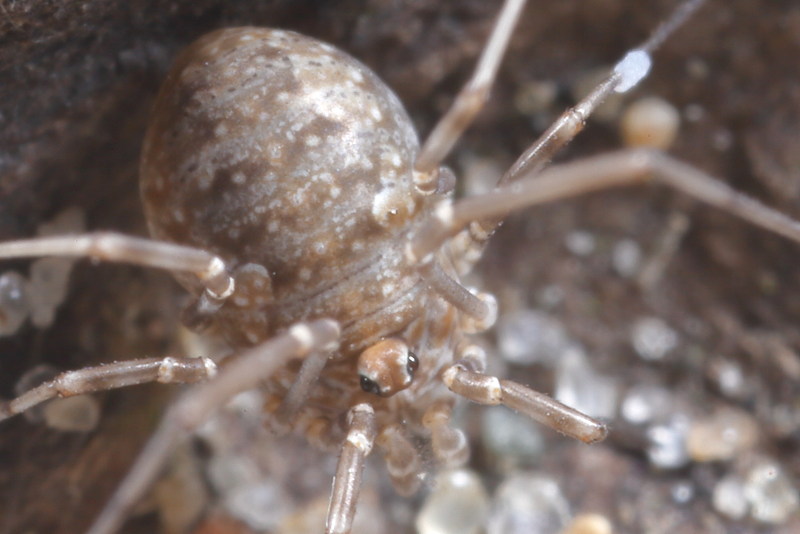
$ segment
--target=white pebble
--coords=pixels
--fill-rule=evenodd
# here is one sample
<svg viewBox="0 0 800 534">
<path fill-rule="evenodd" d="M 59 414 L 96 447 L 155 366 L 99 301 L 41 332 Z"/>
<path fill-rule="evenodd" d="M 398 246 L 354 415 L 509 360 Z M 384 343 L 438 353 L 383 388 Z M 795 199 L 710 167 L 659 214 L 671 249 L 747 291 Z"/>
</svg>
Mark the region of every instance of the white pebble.
<svg viewBox="0 0 800 534">
<path fill-rule="evenodd" d="M 730 475 L 720 480 L 714 487 L 712 495 L 712 502 L 715 509 L 720 513 L 732 519 L 739 520 L 745 517 L 748 507 L 747 500 L 744 491 L 744 486 L 741 480 L 737 476 Z"/>
<path fill-rule="evenodd" d="M 637 274 L 640 268 L 642 256 L 641 248 L 636 241 L 629 239 L 622 239 L 615 244 L 612 253 L 612 264 L 616 273 L 625 278 L 630 278 Z"/>
<path fill-rule="evenodd" d="M 650 427 L 647 432 L 647 439 L 649 443 L 647 450 L 648 459 L 653 466 L 663 469 L 675 469 L 683 467 L 689 463 L 689 458 L 685 444 L 688 422 L 685 417 L 675 415 L 669 423 Z"/>
<path fill-rule="evenodd" d="M 459 469 L 440 473 L 437 477 L 433 491 L 428 496 L 416 520 L 417 534 L 477 534 L 481 532 L 485 523 L 488 510 L 488 497 L 480 478 L 473 472 L 466 469 Z"/>
<path fill-rule="evenodd" d="M 523 309 L 506 314 L 499 319 L 497 326 L 498 344 L 502 357 L 508 362 L 521 365 L 542 364 L 551 365 L 558 361 L 562 353 L 569 348 L 572 344 L 562 324 L 552 316 L 535 310 Z"/>
<path fill-rule="evenodd" d="M 92 395 L 78 395 L 70 397 L 54 399 L 46 403 L 42 409 L 45 422 L 50 428 L 64 432 L 88 432 L 95 429 L 100 419 L 101 412 L 99 402 Z"/>
<path fill-rule="evenodd" d="M 660 360 L 676 347 L 678 343 L 678 334 L 665 322 L 659 318 L 653 317 L 646 317 L 638 320 L 634 323 L 631 333 L 631 342 L 638 355 L 643 359 L 649 361 L 655 361 Z"/>
<path fill-rule="evenodd" d="M 570 252 L 575 255 L 581 257 L 586 257 L 593 253 L 596 247 L 596 239 L 591 233 L 579 230 L 570 232 L 565 239 L 565 245 Z"/>
<path fill-rule="evenodd" d="M 66 298 L 70 272 L 74 263 L 73 259 L 59 258 L 42 258 L 32 263 L 30 270 L 30 283 L 31 321 L 38 328 L 46 328 L 53 323 L 56 310 Z"/>
<path fill-rule="evenodd" d="M 29 315 L 30 309 L 27 287 L 27 283 L 24 277 L 18 273 L 12 271 L 8 271 L 0 275 L 0 336 L 11 335 L 17 331 Z"/>
<path fill-rule="evenodd" d="M 556 377 L 555 398 L 561 402 L 590 416 L 601 418 L 612 418 L 616 413 L 618 395 L 616 383 L 610 378 L 598 374 L 591 366 L 588 358 L 581 348 L 573 346 L 559 358 Z"/>
<path fill-rule="evenodd" d="M 498 488 L 494 499 L 487 529 L 487 534 L 557 534 L 563 531 L 570 521 L 571 517 L 569 506 L 558 485 L 552 478 L 532 473 L 521 473 L 506 479 Z"/>
<path fill-rule="evenodd" d="M 797 512 L 800 506 L 800 497 L 790 478 L 777 463 L 766 461 L 758 464 L 748 472 L 745 483 L 744 492 L 751 508 L 751 516 L 758 521 L 770 524 L 782 524 L 793 514 Z"/>
</svg>

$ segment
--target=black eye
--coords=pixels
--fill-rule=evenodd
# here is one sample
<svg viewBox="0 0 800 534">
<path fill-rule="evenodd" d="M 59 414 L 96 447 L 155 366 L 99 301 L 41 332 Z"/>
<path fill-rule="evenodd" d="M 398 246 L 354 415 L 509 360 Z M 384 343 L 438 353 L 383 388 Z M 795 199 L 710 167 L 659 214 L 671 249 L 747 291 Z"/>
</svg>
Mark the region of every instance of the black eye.
<svg viewBox="0 0 800 534">
<path fill-rule="evenodd" d="M 419 361 L 415 353 L 409 351 L 407 361 L 406 368 L 409 375 L 413 377 L 415 372 L 419 366 Z"/>
<path fill-rule="evenodd" d="M 363 391 L 377 395 L 381 395 L 381 391 L 377 383 L 362 374 L 360 377 L 360 386 Z"/>
</svg>

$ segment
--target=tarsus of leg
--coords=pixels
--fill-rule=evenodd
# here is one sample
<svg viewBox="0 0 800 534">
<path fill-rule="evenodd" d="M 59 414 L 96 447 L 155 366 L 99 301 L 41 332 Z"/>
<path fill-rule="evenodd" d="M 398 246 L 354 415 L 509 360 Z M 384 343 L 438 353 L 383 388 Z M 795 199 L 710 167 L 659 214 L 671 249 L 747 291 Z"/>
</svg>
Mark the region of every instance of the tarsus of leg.
<svg viewBox="0 0 800 534">
<path fill-rule="evenodd" d="M 516 382 L 496 378 L 471 369 L 472 365 L 469 360 L 462 360 L 445 370 L 443 377 L 444 384 L 455 393 L 480 404 L 493 405 L 501 404 L 520 412 L 549 427 L 570 437 L 589 443 L 601 441 L 607 436 L 608 430 L 604 424 L 543 394 L 532 390 Z"/>
<path fill-rule="evenodd" d="M 582 131 L 588 118 L 601 103 L 613 92 L 628 92 L 640 83 L 648 74 L 650 65 L 650 55 L 703 4 L 706 0 L 688 0 L 679 6 L 668 20 L 661 24 L 642 45 L 631 50 L 618 62 L 610 74 L 588 95 L 573 107 L 567 110 L 527 149 L 498 181 L 498 187 L 538 173 L 546 167 L 554 156 L 559 151 Z M 477 243 L 484 243 L 500 223 L 501 219 L 492 218 L 475 222 L 470 234 Z"/>
<path fill-rule="evenodd" d="M 597 190 L 638 183 L 651 179 L 679 190 L 686 194 L 796 242 L 800 242 L 800 222 L 732 189 L 724 183 L 666 154 L 646 149 L 631 149 L 584 159 L 580 161 L 553 167 L 538 174 L 529 175 L 516 182 L 483 195 L 464 199 L 443 210 L 439 210 L 419 227 L 406 246 L 406 256 L 409 262 L 421 264 L 432 260 L 433 254 L 446 240 L 472 221 L 490 218 L 502 218 L 512 211 L 525 207 L 571 197 Z"/>
<path fill-rule="evenodd" d="M 429 182 L 423 179 L 416 184 L 422 190 L 435 188 L 435 171 L 450 151 L 452 147 L 480 110 L 487 98 L 509 41 L 526 0 L 506 0 L 473 74 L 471 78 L 458 94 L 451 107 L 436 125 L 424 143 L 415 163 L 415 171 L 430 178 Z"/>
<path fill-rule="evenodd" d="M 167 270 L 173 272 L 186 272 L 194 274 L 213 299 L 224 299 L 231 295 L 234 289 L 234 281 L 227 271 L 224 263 L 220 258 L 201 249 L 110 232 L 97 232 L 88 234 L 45 237 L 0 243 L 0 259 L 30 257 L 60 256 L 75 257 L 88 257 L 103 261 L 126 263 Z"/>
<path fill-rule="evenodd" d="M 356 508 L 356 504 L 362 482 L 362 476 L 366 458 L 371 451 L 376 437 L 376 426 L 374 410 L 369 404 L 363 403 L 352 407 L 348 414 L 348 421 L 349 429 L 341 451 L 333 484 L 326 523 L 326 534 L 350 534 Z"/>
<path fill-rule="evenodd" d="M 636 75 L 629 72 L 639 70 L 631 67 L 632 59 L 642 53 L 648 57 L 703 4 L 706 0 L 689 0 L 680 5 L 669 19 L 659 26 L 642 45 L 631 50 L 620 60 L 610 74 L 588 95 L 572 108 L 569 109 L 523 153 L 498 182 L 498 186 L 514 181 L 542 169 L 556 153 L 574 138 L 583 128 L 587 119 L 602 102 L 624 82 L 626 86 L 626 92 L 636 86 L 647 74 L 649 67 Z"/>
<path fill-rule="evenodd" d="M 22 413 L 36 405 L 56 397 L 65 397 L 114 389 L 151 382 L 170 383 L 193 383 L 213 377 L 216 373 L 216 365 L 209 358 L 192 358 L 166 357 L 117 362 L 61 373 L 53 379 L 42 384 L 5 403 L 0 403 L 0 421 L 17 414 Z"/>
<path fill-rule="evenodd" d="M 333 320 L 322 319 L 306 323 L 298 323 L 284 333 L 233 358 L 229 359 L 230 363 L 223 367 L 215 380 L 198 385 L 186 392 L 167 412 L 159 427 L 150 439 L 129 472 L 87 534 L 112 534 L 120 527 L 129 511 L 155 479 L 175 445 L 188 436 L 190 432 L 209 417 L 216 408 L 223 405 L 235 395 L 255 387 L 292 359 L 304 356 L 313 351 L 330 351 L 335 349 L 340 334 L 338 324 Z"/>
</svg>

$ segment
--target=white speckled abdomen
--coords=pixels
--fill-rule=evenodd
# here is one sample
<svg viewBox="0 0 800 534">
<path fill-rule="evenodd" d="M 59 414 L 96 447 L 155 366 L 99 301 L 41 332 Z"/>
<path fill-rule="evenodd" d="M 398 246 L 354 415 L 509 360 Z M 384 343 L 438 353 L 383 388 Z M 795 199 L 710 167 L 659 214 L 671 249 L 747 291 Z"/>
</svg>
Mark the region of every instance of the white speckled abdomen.
<svg viewBox="0 0 800 534">
<path fill-rule="evenodd" d="M 151 232 L 156 238 L 200 247 L 222 257 L 234 271 L 245 264 L 264 265 L 272 280 L 269 330 L 312 316 L 328 316 L 361 333 L 345 336 L 345 342 L 358 338 L 360 345 L 403 326 L 413 314 L 420 279 L 407 267 L 397 244 L 425 206 L 425 198 L 414 191 L 411 171 L 419 143 L 406 113 L 396 96 L 367 67 L 331 46 L 292 32 L 258 28 L 235 28 L 216 31 L 201 38 L 179 56 L 158 97 L 144 145 L 141 167 L 141 191 Z M 360 319 L 392 306 L 381 327 L 352 326 Z"/>
</svg>

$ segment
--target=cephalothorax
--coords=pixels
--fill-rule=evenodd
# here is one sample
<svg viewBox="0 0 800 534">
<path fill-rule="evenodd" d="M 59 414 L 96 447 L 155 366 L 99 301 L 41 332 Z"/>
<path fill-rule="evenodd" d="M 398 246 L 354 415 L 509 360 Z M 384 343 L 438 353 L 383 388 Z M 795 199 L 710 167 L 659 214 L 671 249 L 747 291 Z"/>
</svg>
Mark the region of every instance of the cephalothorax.
<svg viewBox="0 0 800 534">
<path fill-rule="evenodd" d="M 398 492 L 411 493 L 419 486 L 422 463 L 415 443 L 421 437 L 439 464 L 459 464 L 467 458 L 466 440 L 449 422 L 454 393 L 484 404 L 505 404 L 574 437 L 593 443 L 606 435 L 605 425 L 521 385 L 484 374 L 484 355 L 466 336 L 492 326 L 497 309 L 492 296 L 467 290 L 457 280 L 478 258 L 483 245 L 505 213 L 520 207 L 652 177 L 799 242 L 799 224 L 735 192 L 700 172 L 654 151 L 632 150 L 544 170 L 552 154 L 578 133 L 588 115 L 609 92 L 626 92 L 648 73 L 651 52 L 703 2 L 690 0 L 640 48 L 629 53 L 591 94 L 567 112 L 507 172 L 494 192 L 452 203 L 453 178 L 440 163 L 484 102 L 523 1 L 507 0 L 473 78 L 421 148 L 401 103 L 369 69 L 331 46 L 291 32 L 256 28 L 222 29 L 201 38 L 179 56 L 160 93 L 144 144 L 141 167 L 142 198 L 154 241 L 106 233 L 0 244 L 0 257 L 51 255 L 89 256 L 171 270 L 194 298 L 185 315 L 186 324 L 222 334 L 237 353 L 218 373 L 213 360 L 169 358 L 124 362 L 66 373 L 0 407 L 0 418 L 11 416 L 49 398 L 150 381 L 189 382 L 214 378 L 190 390 L 173 406 L 130 473 L 92 529 L 93 534 L 113 532 L 156 475 L 173 444 L 237 392 L 265 384 L 271 423 L 277 430 L 301 432 L 322 448 L 341 451 L 326 528 L 329 533 L 349 533 L 365 457 L 377 442 Z"/>
</svg>

